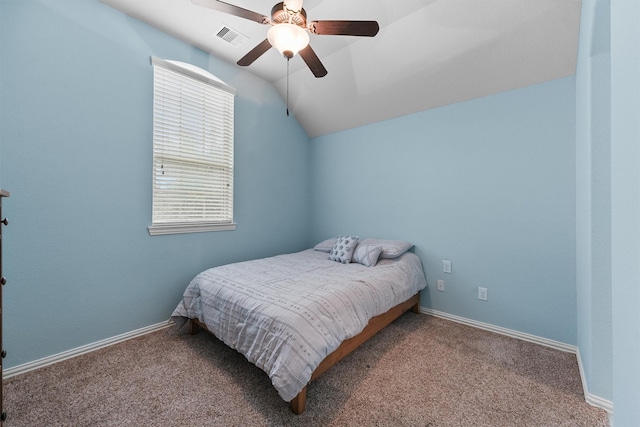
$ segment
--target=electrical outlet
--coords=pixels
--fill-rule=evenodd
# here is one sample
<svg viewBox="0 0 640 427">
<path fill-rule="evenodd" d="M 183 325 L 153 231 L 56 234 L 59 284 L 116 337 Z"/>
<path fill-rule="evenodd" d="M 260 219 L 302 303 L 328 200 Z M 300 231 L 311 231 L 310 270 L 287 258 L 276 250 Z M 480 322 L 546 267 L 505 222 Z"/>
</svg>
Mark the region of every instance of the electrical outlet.
<svg viewBox="0 0 640 427">
<path fill-rule="evenodd" d="M 443 292 L 444 292 L 445 288 L 444 287 L 444 280 L 437 280 L 437 290 Z"/>
<path fill-rule="evenodd" d="M 450 260 L 442 260 L 443 272 L 451 274 L 452 270 L 452 265 Z"/>
<path fill-rule="evenodd" d="M 487 301 L 488 299 L 488 292 L 487 288 L 482 287 L 478 287 L 478 299 L 480 300 Z"/>
</svg>

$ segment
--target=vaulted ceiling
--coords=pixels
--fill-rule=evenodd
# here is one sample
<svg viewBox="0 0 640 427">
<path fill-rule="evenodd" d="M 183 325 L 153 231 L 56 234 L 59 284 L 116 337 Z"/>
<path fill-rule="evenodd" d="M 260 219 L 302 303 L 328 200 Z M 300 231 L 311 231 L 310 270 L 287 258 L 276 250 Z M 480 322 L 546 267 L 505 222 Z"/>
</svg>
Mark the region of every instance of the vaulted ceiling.
<svg viewBox="0 0 640 427">
<path fill-rule="evenodd" d="M 379 32 L 374 38 L 310 34 L 310 44 L 328 71 L 324 78 L 315 78 L 298 54 L 290 61 L 289 108 L 310 138 L 395 117 L 568 76 L 575 74 L 582 0 L 304 0 L 308 20 L 377 20 L 380 26 Z M 105 3 L 232 64 L 265 39 L 268 26 L 196 5 L 189 0 L 100 0 Z M 244 69 L 272 83 L 285 100 L 286 94 L 286 59 L 273 48 Z M 269 16 L 275 0 L 225 0 L 231 4 Z M 242 35 L 231 43 L 217 36 L 223 25 Z"/>
</svg>

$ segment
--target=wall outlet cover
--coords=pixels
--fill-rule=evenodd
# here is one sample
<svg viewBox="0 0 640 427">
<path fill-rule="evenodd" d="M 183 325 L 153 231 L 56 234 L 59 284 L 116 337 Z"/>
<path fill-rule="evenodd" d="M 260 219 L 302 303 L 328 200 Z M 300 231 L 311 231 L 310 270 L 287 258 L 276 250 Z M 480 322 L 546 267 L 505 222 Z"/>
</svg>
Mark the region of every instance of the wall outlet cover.
<svg viewBox="0 0 640 427">
<path fill-rule="evenodd" d="M 445 273 L 449 273 L 449 275 L 452 271 L 452 265 L 450 260 L 442 260 L 443 272 Z"/>
</svg>

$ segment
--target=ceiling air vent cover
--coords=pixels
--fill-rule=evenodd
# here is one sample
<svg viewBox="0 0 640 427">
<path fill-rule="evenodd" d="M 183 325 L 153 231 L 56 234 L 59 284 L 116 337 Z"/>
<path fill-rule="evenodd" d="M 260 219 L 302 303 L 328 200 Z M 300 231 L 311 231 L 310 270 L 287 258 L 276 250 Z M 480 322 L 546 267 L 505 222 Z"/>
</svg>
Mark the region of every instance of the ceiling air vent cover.
<svg viewBox="0 0 640 427">
<path fill-rule="evenodd" d="M 248 39 L 248 38 L 237 31 L 225 25 L 223 25 L 216 34 L 216 36 L 235 46 L 237 46 L 241 44 Z"/>
</svg>

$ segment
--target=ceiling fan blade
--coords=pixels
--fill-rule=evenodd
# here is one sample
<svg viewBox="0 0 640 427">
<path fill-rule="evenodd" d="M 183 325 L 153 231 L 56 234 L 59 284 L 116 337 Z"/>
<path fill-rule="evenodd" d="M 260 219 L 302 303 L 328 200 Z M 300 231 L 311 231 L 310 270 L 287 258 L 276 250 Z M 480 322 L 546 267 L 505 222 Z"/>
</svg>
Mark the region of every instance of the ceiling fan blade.
<svg viewBox="0 0 640 427">
<path fill-rule="evenodd" d="M 270 22 L 268 17 L 258 13 L 227 3 L 217 0 L 191 0 L 193 4 L 200 6 L 205 7 L 236 16 L 257 22 L 261 24 L 269 24 Z"/>
<path fill-rule="evenodd" d="M 315 77 L 319 78 L 324 77 L 327 73 L 327 71 L 316 54 L 313 50 L 310 45 L 306 45 L 308 46 L 298 52 L 311 71 Z"/>
<path fill-rule="evenodd" d="M 312 21 L 309 25 L 309 29 L 312 33 L 320 35 L 337 35 L 358 36 L 373 37 L 379 32 L 379 24 L 375 21 L 354 21 L 332 20 L 323 20 L 321 21 Z"/>
<path fill-rule="evenodd" d="M 266 39 L 256 46 L 237 62 L 238 65 L 243 66 L 249 66 L 257 59 L 272 47 L 268 39 Z"/>
</svg>

